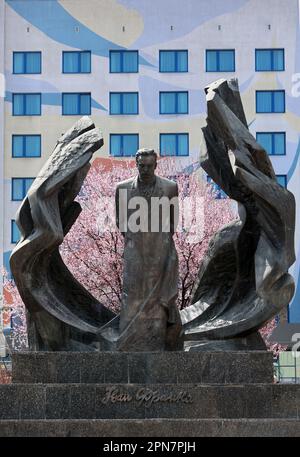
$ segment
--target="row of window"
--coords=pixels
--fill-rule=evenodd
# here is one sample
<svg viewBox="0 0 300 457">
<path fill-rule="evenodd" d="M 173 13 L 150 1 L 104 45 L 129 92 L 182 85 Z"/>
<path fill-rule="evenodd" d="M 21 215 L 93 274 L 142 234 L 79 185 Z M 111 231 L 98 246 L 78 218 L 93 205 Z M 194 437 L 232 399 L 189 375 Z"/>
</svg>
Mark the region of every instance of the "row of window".
<svg viewBox="0 0 300 457">
<path fill-rule="evenodd" d="M 13 94 L 12 99 L 13 108 L 12 112 L 13 116 L 37 116 L 41 115 L 41 101 L 42 93 L 16 93 L 18 94 Z M 62 93 L 62 115 L 82 115 L 91 113 L 91 93 Z"/>
<path fill-rule="evenodd" d="M 22 201 L 25 197 L 35 178 L 12 178 L 12 201 Z M 218 198 L 222 198 L 227 195 L 217 186 L 212 179 L 208 175 L 207 181 L 214 186 L 216 191 L 220 192 L 220 195 L 218 195 Z M 277 179 L 278 183 L 284 187 L 286 187 L 286 175 L 277 175 Z"/>
<path fill-rule="evenodd" d="M 109 97 L 109 113 L 112 115 L 134 115 L 139 114 L 139 92 L 110 92 Z M 159 114 L 188 114 L 189 110 L 188 91 L 165 91 L 159 93 Z M 261 90 L 256 92 L 256 113 L 285 113 L 285 90 Z M 13 108 L 12 110 L 13 116 L 32 116 L 41 115 L 41 93 L 36 94 L 30 93 L 15 93 L 12 97 Z M 91 115 L 91 93 L 62 93 L 62 115 Z"/>
<path fill-rule="evenodd" d="M 28 158 L 41 157 L 41 135 L 12 135 L 12 158 Z M 189 137 L 188 133 L 160 133 L 160 154 L 163 156 L 185 156 L 189 155 Z M 139 134 L 129 133 L 116 134 L 110 134 L 110 154 L 113 156 L 133 156 L 139 147 Z M 256 132 L 256 140 L 262 145 L 269 155 L 286 155 L 286 136 L 285 132 Z"/>
<path fill-rule="evenodd" d="M 189 133 L 160 133 L 160 156 L 189 156 Z M 41 157 L 41 139 L 40 135 L 13 135 L 12 140 L 12 155 L 14 158 Z M 134 156 L 139 147 L 139 134 L 129 133 L 127 134 L 110 134 L 110 154 L 115 157 L 126 156 L 130 157 Z M 17 200 L 20 198 L 12 198 Z"/>
<path fill-rule="evenodd" d="M 111 73 L 137 73 L 139 66 L 139 56 L 138 51 L 132 50 L 111 50 L 109 54 L 109 67 Z M 214 49 L 212 50 L 206 50 L 206 72 L 235 72 L 235 49 Z M 277 49 L 255 49 L 255 71 L 284 71 L 285 65 L 284 49 Z M 188 72 L 188 50 L 159 50 L 159 72 Z M 91 51 L 63 51 L 62 56 L 62 69 L 63 73 L 91 73 Z M 41 52 L 13 52 L 13 74 L 40 74 L 42 65 L 41 58 Z"/>
<path fill-rule="evenodd" d="M 19 193 L 20 196 L 22 191 L 26 193 L 22 196 L 24 198 L 32 182 L 33 178 L 14 178 L 14 180 L 19 179 L 21 183 L 13 184 Z M 11 220 L 11 243 L 15 244 L 19 241 L 20 237 L 20 232 L 15 221 L 16 220 Z M 220 199 L 222 198 L 226 198 L 226 195 L 218 185 L 216 184 L 208 177 L 207 181 L 211 183 L 214 187 L 216 192 L 216 198 Z M 280 185 L 286 188 L 287 182 L 286 175 L 277 175 L 277 180 Z"/>
<path fill-rule="evenodd" d="M 115 115 L 133 115 L 139 113 L 139 96 L 138 92 L 110 92 L 109 96 L 110 114 Z M 91 93 L 62 93 L 62 115 L 87 115 L 91 114 Z M 188 91 L 182 92 L 160 92 L 159 97 L 160 114 L 188 114 Z M 13 94 L 12 100 L 13 104 L 13 116 L 36 115 L 41 115 L 41 94 L 22 94 Z"/>
</svg>

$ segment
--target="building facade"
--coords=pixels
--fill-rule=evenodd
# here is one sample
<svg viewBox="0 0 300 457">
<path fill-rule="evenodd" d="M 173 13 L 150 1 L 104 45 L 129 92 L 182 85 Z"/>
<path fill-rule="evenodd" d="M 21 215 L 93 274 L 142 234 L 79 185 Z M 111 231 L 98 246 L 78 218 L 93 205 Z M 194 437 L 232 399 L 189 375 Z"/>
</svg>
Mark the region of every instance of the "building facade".
<svg viewBox="0 0 300 457">
<path fill-rule="evenodd" d="M 250 130 L 269 152 L 279 182 L 295 194 L 297 203 L 296 262 L 291 270 L 297 285 L 297 290 L 289 309 L 289 321 L 300 322 L 299 235 L 300 171 L 299 167 L 300 97 L 300 37 L 298 0 L 187 0 L 183 2 L 171 0 L 6 0 L 0 0 L 0 251 L 0 266 L 8 267 L 9 256 L 19 236 L 14 220 L 16 211 L 36 175 L 52 151 L 59 136 L 84 114 L 90 115 L 103 132 L 104 146 L 94 157 L 114 157 L 118 160 L 133 155 L 138 147 L 153 147 L 163 156 L 173 155 L 181 168 L 196 163 L 204 145 L 201 129 L 205 124 L 206 110 L 204 87 L 215 79 L 237 77 Z"/>
</svg>

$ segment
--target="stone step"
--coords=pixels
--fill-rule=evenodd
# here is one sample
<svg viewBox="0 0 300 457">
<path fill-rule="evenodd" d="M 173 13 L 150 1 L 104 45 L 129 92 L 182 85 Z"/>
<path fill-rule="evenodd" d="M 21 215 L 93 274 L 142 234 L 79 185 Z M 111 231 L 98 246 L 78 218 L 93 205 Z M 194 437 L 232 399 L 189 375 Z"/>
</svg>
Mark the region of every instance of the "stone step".
<svg viewBox="0 0 300 457">
<path fill-rule="evenodd" d="M 148 438 L 155 437 L 183 438 L 188 437 L 300 437 L 300 420 L 290 419 L 186 419 L 149 419 L 143 420 L 117 419 L 111 420 L 99 419 L 96 420 L 0 420 L 0 437 L 127 437 L 144 437 Z"/>
<path fill-rule="evenodd" d="M 224 384 L 269 383 L 273 382 L 273 372 L 272 353 L 263 351 L 233 351 L 229 352 L 161 352 L 139 353 L 105 352 L 30 352 L 14 353 L 12 357 L 13 367 L 13 383 L 19 383 L 141 383 L 145 384 L 166 383 L 185 383 Z"/>
<path fill-rule="evenodd" d="M 159 418 L 186 418 L 190 419 L 207 418 L 265 418 L 300 419 L 300 385 L 261 384 L 243 385 L 168 384 L 116 384 L 110 385 L 96 384 L 13 384 L 11 385 L 0 385 L 0 419 L 136 419 Z"/>
</svg>

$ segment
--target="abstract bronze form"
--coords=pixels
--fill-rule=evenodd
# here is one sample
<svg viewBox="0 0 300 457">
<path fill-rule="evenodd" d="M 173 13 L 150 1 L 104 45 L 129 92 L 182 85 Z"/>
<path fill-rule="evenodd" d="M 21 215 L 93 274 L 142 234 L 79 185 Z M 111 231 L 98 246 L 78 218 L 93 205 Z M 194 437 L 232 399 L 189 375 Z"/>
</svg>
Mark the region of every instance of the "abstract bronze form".
<svg viewBox="0 0 300 457">
<path fill-rule="evenodd" d="M 185 350 L 265 349 L 264 344 L 258 333 L 259 328 L 288 304 L 294 292 L 294 281 L 287 271 L 294 261 L 295 202 L 293 195 L 278 184 L 268 155 L 249 132 L 236 80 L 219 80 L 205 88 L 208 108 L 207 126 L 203 129 L 207 150 L 201 160 L 202 167 L 230 198 L 238 201 L 240 218 L 216 233 L 202 262 L 194 289 L 191 305 L 180 312 L 182 326 L 175 318 L 177 331 L 184 327 Z M 28 312 L 29 345 L 31 350 L 71 351 L 100 350 L 151 350 L 178 349 L 182 348 L 181 331 L 174 332 L 171 346 L 162 344 L 154 348 L 146 331 L 140 332 L 138 339 L 130 332 L 122 336 L 119 331 L 120 317 L 99 303 L 71 274 L 59 255 L 58 247 L 80 213 L 80 205 L 74 200 L 88 171 L 93 153 L 103 145 L 103 138 L 89 118 L 83 117 L 58 142 L 54 151 L 34 182 L 18 212 L 17 222 L 21 232 L 21 239 L 11 255 L 11 268 L 15 281 Z M 143 344 L 138 344 L 141 334 L 145 334 Z"/>
<path fill-rule="evenodd" d="M 294 261 L 295 200 L 293 194 L 278 184 L 271 162 L 265 150 L 256 141 L 248 129 L 236 78 L 229 81 L 221 79 L 205 88 L 208 112 L 207 126 L 203 128 L 207 151 L 202 158 L 202 166 L 209 176 L 225 191 L 228 196 L 238 202 L 240 219 L 223 228 L 215 234 L 199 270 L 198 279 L 194 287 L 192 304 L 180 312 L 185 332 L 186 348 L 203 349 L 261 349 L 266 348 L 257 330 L 289 304 L 294 292 L 294 281 L 287 271 Z"/>
<path fill-rule="evenodd" d="M 60 138 L 52 154 L 39 173 L 18 211 L 16 220 L 22 236 L 12 253 L 10 261 L 11 270 L 21 297 L 27 309 L 27 317 L 29 348 L 33 350 L 91 350 L 99 348 L 99 327 L 113 318 L 114 314 L 95 299 L 73 276 L 63 262 L 59 253 L 59 246 L 81 211 L 80 205 L 74 200 L 90 167 L 89 162 L 94 152 L 103 145 L 102 136 L 88 117 L 84 117 Z"/>
</svg>

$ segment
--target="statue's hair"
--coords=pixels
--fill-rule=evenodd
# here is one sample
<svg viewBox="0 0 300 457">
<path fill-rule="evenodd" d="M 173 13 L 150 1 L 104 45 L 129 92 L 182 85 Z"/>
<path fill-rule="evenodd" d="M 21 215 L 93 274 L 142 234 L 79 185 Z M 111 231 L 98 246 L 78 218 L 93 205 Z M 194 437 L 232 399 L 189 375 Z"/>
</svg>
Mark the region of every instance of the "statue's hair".
<svg viewBox="0 0 300 457">
<path fill-rule="evenodd" d="M 157 161 L 157 153 L 153 150 L 155 149 L 141 148 L 143 149 L 139 149 L 136 153 L 136 160 L 137 162 L 139 157 L 148 156 L 154 156 Z"/>
</svg>

